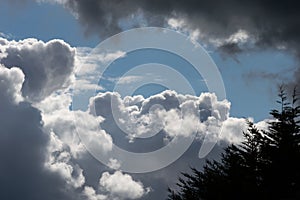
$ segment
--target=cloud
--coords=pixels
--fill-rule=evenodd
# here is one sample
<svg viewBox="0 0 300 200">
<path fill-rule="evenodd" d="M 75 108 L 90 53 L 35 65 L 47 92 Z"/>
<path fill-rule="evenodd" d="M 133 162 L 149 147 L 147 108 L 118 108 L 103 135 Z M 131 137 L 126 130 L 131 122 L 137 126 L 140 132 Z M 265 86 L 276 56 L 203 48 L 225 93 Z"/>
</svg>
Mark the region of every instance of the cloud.
<svg viewBox="0 0 300 200">
<path fill-rule="evenodd" d="M 225 100 L 219 102 L 214 94 L 204 93 L 199 96 L 182 95 L 172 91 L 165 91 L 147 98 L 140 96 L 127 96 L 122 98 L 119 94 L 110 92 L 100 93 L 95 97 L 91 99 L 90 109 L 86 111 L 70 111 L 71 95 L 67 87 L 61 84 L 57 89 L 41 88 L 48 91 L 46 95 L 34 100 L 28 97 L 24 99 L 24 82 L 35 78 L 23 72 L 24 68 L 18 66 L 12 67 L 2 64 L 0 68 L 0 95 L 1 99 L 0 110 L 0 129 L 1 157 L 5 158 L 3 164 L 0 165 L 1 176 L 5 181 L 1 185 L 4 192 L 0 194 L 0 198 L 7 199 L 7 195 L 12 195 L 17 200 L 22 193 L 24 199 L 82 199 L 86 198 L 91 200 L 108 199 L 136 199 L 159 198 L 165 195 L 166 190 L 165 185 L 174 182 L 179 169 L 183 171 L 187 169 L 187 163 L 198 163 L 197 156 L 199 141 L 191 147 L 194 151 L 189 152 L 180 160 L 169 167 L 153 174 L 141 176 L 125 174 L 119 171 L 112 173 L 107 172 L 107 167 L 100 165 L 88 153 L 75 132 L 79 131 L 84 133 L 90 144 L 104 152 L 110 151 L 112 147 L 112 142 L 134 152 L 148 152 L 165 145 L 168 139 L 175 137 L 188 137 L 197 132 L 201 139 L 207 131 L 216 137 L 222 124 L 227 127 L 228 133 L 217 139 L 235 142 L 239 141 L 239 130 L 233 131 L 235 125 L 242 127 L 242 120 L 229 118 L 230 103 Z M 123 163 L 111 157 L 110 162 L 110 168 L 118 170 Z M 149 189 L 143 185 L 154 187 L 156 194 L 150 194 Z M 112 113 L 113 108 L 118 117 L 114 119 Z M 1 46 L 7 48 L 7 40 L 0 40 L 6 44 Z M 7 57 L 3 50 L 1 61 Z M 14 188 L 20 189 L 20 193 L 16 194 Z M 111 187 L 118 180 L 117 187 Z M 17 52 L 25 48 L 21 45 Z M 31 91 L 32 95 L 38 93 L 38 91 Z M 72 77 L 72 71 L 66 77 Z M 29 45 L 32 51 L 35 47 Z M 140 141 L 148 138 L 150 141 Z M 20 152 L 15 150 L 17 145 Z M 92 182 L 100 179 L 99 183 Z M 41 42 L 42 46 L 48 44 Z M 21 60 L 19 66 L 23 66 Z M 15 182 L 17 178 L 22 180 Z M 110 107 L 112 101 L 114 106 Z M 30 59 L 26 58 L 25 63 Z M 128 140 L 135 143 L 128 143 Z M 37 40 L 33 40 L 34 45 Z M 98 116 L 93 116 L 94 112 Z M 124 137 L 119 137 L 121 133 Z"/>
<path fill-rule="evenodd" d="M 48 153 L 48 159 L 45 164 L 45 167 L 51 171 L 59 173 L 61 176 L 66 182 L 68 186 L 72 186 L 74 188 L 79 188 L 83 186 L 85 182 L 85 178 L 83 174 L 83 171 L 78 164 L 75 164 L 71 161 L 72 157 L 71 153 L 64 147 L 64 143 L 58 139 L 58 137 L 53 133 L 51 133 L 50 146 L 49 144 Z"/>
<path fill-rule="evenodd" d="M 26 39 L 18 41 L 9 41 L 0 37 L 0 63 L 8 68 L 16 67 L 21 68 L 26 77 L 22 87 L 22 93 L 23 97 L 30 101 L 36 102 L 42 100 L 53 92 L 68 86 L 71 80 L 71 76 L 73 72 L 74 66 L 75 49 L 70 47 L 68 44 L 61 40 L 52 40 L 46 43 L 35 39 Z"/>
<path fill-rule="evenodd" d="M 299 92 L 300 75 L 300 67 L 298 67 L 293 75 L 293 79 L 292 80 L 288 82 L 287 86 L 289 91 L 292 93 L 295 87 L 297 87 L 298 94 Z"/>
<path fill-rule="evenodd" d="M 117 159 L 111 158 L 110 157 L 108 165 L 111 169 L 115 169 L 116 170 L 120 168 L 121 164 Z"/>
<path fill-rule="evenodd" d="M 96 83 L 98 83 L 99 76 L 98 78 L 95 74 L 95 72 L 100 71 L 107 65 L 111 62 L 119 58 L 123 58 L 126 54 L 126 53 L 122 51 L 108 52 L 96 52 L 92 50 L 94 49 L 87 47 L 77 47 L 76 49 L 75 64 L 75 68 L 76 82 L 73 84 L 72 89 L 74 89 L 74 92 L 77 93 L 84 91 L 91 90 L 93 91 L 98 90 L 104 90 L 104 88 Z"/>
<path fill-rule="evenodd" d="M 187 19 L 181 18 L 169 18 L 167 21 L 168 26 L 173 29 L 177 31 L 179 31 L 188 35 L 191 41 L 192 42 L 196 44 L 197 40 L 204 44 L 205 46 L 210 45 L 220 50 L 224 53 L 233 54 L 241 52 L 243 48 L 245 49 L 246 47 L 255 42 L 254 38 L 251 38 L 248 32 L 244 30 L 240 29 L 239 29 L 235 32 L 226 36 L 219 37 L 215 37 L 207 34 L 204 32 L 198 27 L 194 27 L 189 23 Z"/>
<path fill-rule="evenodd" d="M 96 191 L 94 190 L 95 189 L 89 186 L 85 186 L 83 193 L 85 197 L 87 197 L 88 200 L 107 200 L 107 196 L 100 194 L 96 194 Z"/>
<path fill-rule="evenodd" d="M 0 96 L 1 100 L 0 107 L 0 143 L 1 147 L 0 156 L 2 159 L 0 166 L 1 185 L 0 194 L 0 199 L 20 199 L 29 200 L 42 199 L 49 200 L 56 199 L 73 200 L 80 199 L 87 190 L 82 190 L 85 186 L 86 179 L 83 170 L 78 161 L 82 156 L 86 156 L 86 150 L 77 135 L 77 131 L 84 132 L 85 136 L 91 143 L 104 151 L 108 151 L 111 149 L 112 141 L 111 137 L 102 130 L 97 127 L 103 118 L 93 116 L 86 112 L 69 110 L 71 102 L 71 95 L 66 88 L 65 92 L 59 88 L 60 91 L 52 92 L 51 96 L 46 96 L 40 101 L 29 103 L 27 98 L 22 98 L 22 90 L 26 81 L 33 77 L 25 75 L 20 67 L 8 67 L 0 64 Z M 74 127 L 74 115 L 83 123 L 78 123 Z M 33 52 L 35 47 L 30 47 Z M 35 62 L 34 57 L 32 62 Z"/>
<path fill-rule="evenodd" d="M 150 188 L 144 188 L 144 185 L 139 181 L 135 181 L 129 174 L 125 174 L 120 171 L 115 171 L 115 172 L 111 174 L 108 172 L 103 172 L 99 180 L 97 190 L 90 186 L 85 186 L 83 192 L 83 196 L 87 197 L 88 200 L 115 200 L 136 199 L 140 199 L 150 192 Z"/>
<path fill-rule="evenodd" d="M 283 50 L 293 54 L 298 58 L 300 57 L 300 49 L 298 44 L 300 43 L 300 26 L 299 22 L 300 14 L 297 2 L 291 0 L 283 1 L 272 1 L 274 2 L 255 0 L 247 3 L 236 0 L 230 0 L 225 2 L 218 0 L 205 1 L 183 0 L 179 0 L 175 1 L 169 0 L 162 1 L 158 0 L 151 1 L 143 0 L 122 0 L 124 1 L 113 0 L 108 2 L 104 0 L 89 0 L 85 1 L 77 0 L 47 0 L 47 2 L 52 2 L 61 4 L 71 12 L 75 16 L 85 29 L 87 34 L 99 34 L 101 38 L 105 38 L 129 28 L 148 26 L 171 27 L 189 34 L 191 40 L 201 40 L 201 43 L 214 45 L 223 53 L 227 55 L 233 55 L 236 60 L 235 54 L 251 49 L 262 48 L 262 49 L 269 48 L 282 51 Z M 294 80 L 290 80 L 288 84 L 292 86 L 300 82 L 299 73 L 299 68 L 295 66 L 297 69 L 294 75 Z"/>
<path fill-rule="evenodd" d="M 99 187 L 102 189 L 95 189 L 86 182 L 86 178 L 84 170 L 80 165 L 82 159 L 87 166 L 95 165 L 97 166 L 97 170 L 91 172 L 97 177 L 99 173 L 98 170 L 106 168 L 98 163 L 94 163 L 93 159 L 86 159 L 88 156 L 86 150 L 78 137 L 77 132 L 81 132 L 81 136 L 85 137 L 85 142 L 89 141 L 92 143 L 86 144 L 95 148 L 101 148 L 101 152 L 111 151 L 112 145 L 112 138 L 105 130 L 99 129 L 99 125 L 103 120 L 103 118 L 94 116 L 87 112 L 69 110 L 71 99 L 70 93 L 66 92 L 64 93 L 57 93 L 53 94 L 37 104 L 34 105 L 41 110 L 44 124 L 43 128 L 46 133 L 50 132 L 50 138 L 49 145 L 47 149 L 48 155 L 45 165 L 46 168 L 53 172 L 57 172 L 65 181 L 69 187 L 77 188 L 78 192 L 78 196 L 82 196 L 90 200 L 132 199 L 136 199 L 141 197 L 147 193 L 149 189 L 144 189 L 142 182 L 135 182 L 130 175 L 124 174 L 120 175 L 120 172 L 107 176 L 108 172 L 103 172 Z M 111 167 L 115 169 L 119 168 L 120 164 L 116 159 L 110 158 Z M 110 184 L 115 181 L 117 181 L 117 187 L 112 188 Z M 80 191 L 82 187 L 84 190 Z"/>
<path fill-rule="evenodd" d="M 79 93 L 80 91 L 93 90 L 97 91 L 98 90 L 103 90 L 105 89 L 101 86 L 97 84 L 92 83 L 90 80 L 82 79 L 77 79 L 76 81 L 76 85 L 73 85 L 75 86 L 71 88 L 74 90 L 74 93 Z"/>
<path fill-rule="evenodd" d="M 76 67 L 76 74 L 79 75 L 84 75 L 94 73 L 95 69 L 97 68 L 99 64 L 103 65 L 108 64 L 113 61 L 119 58 L 124 58 L 122 57 L 126 56 L 126 52 L 121 51 L 109 52 L 98 52 L 97 49 L 93 51 L 93 49 L 88 47 L 77 47 L 76 50 L 76 57 L 75 61 Z"/>
<path fill-rule="evenodd" d="M 131 84 L 131 83 L 139 81 L 143 79 L 143 77 L 141 76 L 132 75 L 130 76 L 123 76 L 118 80 L 118 84 Z"/>
<path fill-rule="evenodd" d="M 298 9 L 294 1 L 289 1 L 283 2 L 277 1 L 270 3 L 266 1 L 261 1 L 255 0 L 250 3 L 246 3 L 235 0 L 231 0 L 225 3 L 219 0 L 207 1 L 196 1 L 190 0 L 186 1 L 180 0 L 175 2 L 170 0 L 164 1 L 155 1 L 137 0 L 131 1 L 127 0 L 123 1 L 115 1 L 91 0 L 86 1 L 74 0 L 66 0 L 62 1 L 51 1 L 62 4 L 73 13 L 84 26 L 88 32 L 95 32 L 99 33 L 103 36 L 108 36 L 123 30 L 119 22 L 123 19 L 131 20 L 137 18 L 141 15 L 148 25 L 164 25 L 169 19 L 174 18 L 180 19 L 177 21 L 172 20 L 168 22 L 174 27 L 179 27 L 185 24 L 193 29 L 199 29 L 201 33 L 212 38 L 221 39 L 228 38 L 242 32 L 256 39 L 256 44 L 262 46 L 274 46 L 272 47 L 285 46 L 288 48 L 298 49 L 297 42 L 300 38 L 298 37 L 299 33 L 298 23 L 299 14 Z M 141 19 L 141 24 L 136 24 L 136 26 L 141 26 L 145 23 Z"/>
<path fill-rule="evenodd" d="M 300 43 L 299 13 L 297 4 L 294 0 L 272 2 L 255 0 L 247 3 L 236 0 L 230 0 L 225 2 L 218 0 L 207 1 L 181 0 L 176 1 L 168 0 L 162 1 L 156 0 L 152 1 L 142 0 L 125 0 L 121 1 L 115 0 L 108 2 L 104 0 L 89 0 L 85 1 L 77 0 L 35 0 L 38 2 L 44 2 L 60 4 L 70 11 L 74 16 L 83 26 L 87 35 L 92 34 L 99 34 L 102 39 L 127 29 L 135 27 L 154 26 L 170 27 L 181 31 L 186 32 L 190 35 L 191 40 L 201 40 L 201 43 L 215 46 L 223 53 L 227 55 L 232 55 L 236 60 L 236 54 L 246 50 L 259 48 L 264 49 L 269 48 L 281 51 L 286 51 L 295 55 L 298 59 L 300 55 L 300 49 L 298 44 Z M 300 82 L 298 66 L 295 66 L 294 80 L 289 81 L 289 88 Z"/>
<path fill-rule="evenodd" d="M 16 68 L 7 69 L 0 65 L 0 95 L 1 99 L 0 108 L 0 155 L 1 159 L 0 168 L 0 175 L 1 179 L 0 186 L 0 199 L 13 199 L 36 200 L 42 199 L 47 200 L 57 199 L 74 200 L 79 199 L 73 187 L 67 186 L 65 181 L 58 173 L 50 171 L 44 167 L 47 156 L 47 147 L 50 140 L 49 135 L 43 131 L 43 126 L 42 117 L 40 111 L 27 102 L 15 97 L 20 96 L 22 86 L 24 79 L 24 75 L 20 69 Z"/>
<path fill-rule="evenodd" d="M 36 105 L 41 111 L 43 116 L 44 128 L 45 131 L 54 133 L 59 140 L 61 142 L 68 147 L 69 151 L 74 158 L 76 158 L 80 156 L 86 152 L 86 150 L 78 136 L 79 132 L 81 136 L 85 137 L 86 141 L 90 142 L 89 144 L 101 149 L 103 153 L 104 152 L 110 151 L 112 147 L 112 138 L 103 130 L 99 129 L 99 124 L 103 119 L 100 117 L 96 117 L 91 115 L 87 112 L 79 111 L 71 111 L 69 108 L 71 104 L 72 98 L 70 93 L 66 92 L 66 93 L 53 94 L 47 98 L 43 101 Z M 52 149 L 51 151 L 54 152 L 58 150 Z"/>
<path fill-rule="evenodd" d="M 260 121 L 256 123 L 255 124 L 256 127 L 260 130 L 264 131 L 268 131 L 269 126 L 271 122 L 275 122 L 274 121 L 273 119 L 266 119 L 261 121 Z"/>
<path fill-rule="evenodd" d="M 226 140 L 230 143 L 237 143 L 235 144 L 242 142 L 244 138 L 243 138 L 241 134 L 247 130 L 248 126 L 245 119 L 243 118 L 238 118 L 230 117 L 223 123 L 222 130 L 220 137 L 220 139 Z"/>
<path fill-rule="evenodd" d="M 99 183 L 102 189 L 105 191 L 109 192 L 110 196 L 114 199 L 138 199 L 146 194 L 151 190 L 148 188 L 144 188 L 143 184 L 141 182 L 135 181 L 134 181 L 130 175 L 126 174 L 124 174 L 120 171 L 116 171 L 115 173 L 111 174 L 107 173 L 109 172 L 104 172 L 101 177 Z"/>
<path fill-rule="evenodd" d="M 242 132 L 246 126 L 245 120 L 237 118 L 230 117 L 230 104 L 227 100 L 222 101 L 218 101 L 216 95 L 209 93 L 204 93 L 199 96 L 185 95 L 179 94 L 173 91 L 165 91 L 147 98 L 140 96 L 129 96 L 121 97 L 118 93 L 112 92 L 108 92 L 100 93 L 90 100 L 90 112 L 104 118 L 100 124 L 102 129 L 113 138 L 113 143 L 123 149 L 129 151 L 139 153 L 155 151 L 163 147 L 174 137 L 190 137 L 197 132 L 197 138 L 186 153 L 179 159 L 167 167 L 155 172 L 147 174 L 131 174 L 133 179 L 140 180 L 143 184 L 152 188 L 148 194 L 140 199 L 159 199 L 166 196 L 166 186 L 175 183 L 180 171 L 187 171 L 189 166 L 201 167 L 203 160 L 199 160 L 198 155 L 199 149 L 205 135 L 214 140 L 219 140 L 218 144 L 212 151 L 210 155 L 213 159 L 217 159 L 222 147 L 231 142 L 240 142 L 242 137 Z M 122 165 L 122 160 L 118 160 L 111 158 L 109 164 L 112 169 L 121 169 Z M 106 194 L 105 192 L 96 190 L 96 194 Z M 221 129 L 223 124 L 223 130 L 221 133 Z"/>
<path fill-rule="evenodd" d="M 8 69 L 3 66 L 0 63 L 0 84 L 1 82 L 0 89 L 1 93 L 0 94 L 0 99 L 3 101 L 7 101 L 7 103 L 12 102 L 16 103 L 20 102 L 23 98 L 22 99 L 21 89 L 25 78 L 23 72 L 18 68 L 14 68 Z M 3 105 L 6 102 L 2 102 Z"/>
<path fill-rule="evenodd" d="M 0 32 L 0 38 L 12 38 L 12 35 L 11 34 L 7 34 L 2 32 Z"/>
<path fill-rule="evenodd" d="M 89 166 L 93 165 L 94 160 L 89 156 L 77 135 L 77 131 L 82 132 L 86 140 L 91 145 L 101 149 L 102 152 L 110 151 L 112 147 L 112 137 L 104 131 L 106 130 L 99 129 L 99 124 L 103 121 L 103 117 L 97 117 L 92 115 L 87 111 L 70 111 L 71 97 L 68 88 L 59 87 L 38 101 L 30 102 L 33 99 L 23 98 L 23 91 L 24 85 L 28 79 L 35 79 L 30 75 L 26 75 L 23 71 L 23 67 L 9 67 L 0 63 L 0 96 L 1 100 L 0 105 L 0 158 L 1 156 L 0 173 L 1 178 L 0 187 L 0 199 L 16 199 L 33 200 L 40 199 L 51 200 L 55 199 L 74 200 L 87 198 L 94 200 L 116 198 L 114 199 L 138 198 L 146 194 L 148 190 L 144 188 L 142 183 L 134 180 L 130 175 L 116 173 L 111 175 L 104 174 L 102 189 L 97 192 L 91 187 L 87 186 L 87 182 L 84 169 L 82 166 L 82 159 Z M 115 180 L 116 176 L 124 181 L 118 184 L 118 189 L 111 188 L 110 182 Z M 116 169 L 119 165 L 118 161 L 111 159 L 111 163 Z M 28 52 L 35 51 L 35 46 L 28 45 Z M 92 172 L 94 176 L 100 176 L 99 172 L 96 170 Z M 20 66 L 23 66 L 22 60 L 28 61 L 24 54 L 24 59 L 20 59 Z M 23 46 L 22 43 L 16 51 L 22 52 Z M 129 181 L 130 187 L 122 190 L 128 183 L 125 181 Z M 0 48 L 5 47 L 5 53 L 8 47 L 4 45 Z M 77 120 L 76 126 L 74 125 L 75 117 Z M 30 40 L 26 40 L 25 44 L 30 43 Z M 4 58 L 8 57 L 1 51 Z M 31 61 L 35 63 L 35 56 Z M 37 40 L 31 40 L 33 44 Z M 41 43 L 42 46 L 47 44 Z M 39 62 L 40 58 L 36 58 Z"/>
<path fill-rule="evenodd" d="M 174 91 L 165 90 L 161 93 L 145 98 L 139 96 L 131 97 L 127 96 L 123 98 L 117 93 L 108 92 L 100 93 L 90 100 L 90 112 L 103 118 L 102 127 L 107 133 L 115 135 L 121 134 L 125 134 L 129 141 L 133 142 L 135 138 L 149 138 L 157 134 L 162 133 L 167 137 L 191 137 L 196 133 L 201 137 L 207 134 L 211 134 L 211 137 L 237 143 L 241 138 L 241 126 L 245 126 L 244 119 L 229 118 L 230 103 L 226 100 L 218 101 L 215 94 L 207 93 L 202 93 L 199 97 L 195 96 L 178 94 Z M 219 136 L 223 124 L 225 135 Z M 232 133 L 235 126 L 239 127 Z M 116 140 L 120 140 L 119 136 Z M 144 145 L 143 149 L 147 148 Z"/>
</svg>

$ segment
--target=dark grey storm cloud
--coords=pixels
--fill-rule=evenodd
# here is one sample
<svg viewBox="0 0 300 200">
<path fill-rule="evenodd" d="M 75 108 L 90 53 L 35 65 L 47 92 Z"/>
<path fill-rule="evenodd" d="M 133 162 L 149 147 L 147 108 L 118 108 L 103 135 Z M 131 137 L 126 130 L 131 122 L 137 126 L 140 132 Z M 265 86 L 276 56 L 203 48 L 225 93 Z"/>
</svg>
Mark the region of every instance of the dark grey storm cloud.
<svg viewBox="0 0 300 200">
<path fill-rule="evenodd" d="M 211 0 L 209 1 L 201 0 L 112 0 L 108 1 L 104 0 L 54 0 L 62 4 L 76 16 L 85 29 L 87 34 L 97 34 L 104 39 L 127 28 L 143 26 L 166 26 L 168 19 L 172 18 L 183 19 L 189 29 L 199 29 L 201 33 L 203 42 L 209 42 L 210 39 L 222 41 L 218 47 L 221 52 L 231 56 L 250 48 L 275 49 L 282 49 L 300 58 L 300 7 L 298 1 L 294 0 L 277 0 L 273 1 L 269 0 L 255 0 L 251 1 L 239 0 L 230 0 L 226 1 L 218 0 Z M 240 30 L 245 31 L 252 42 L 250 45 L 240 45 L 237 41 L 225 40 Z M 300 69 L 295 72 L 294 79 L 287 84 L 293 85 L 300 83 L 299 73 Z"/>
<path fill-rule="evenodd" d="M 292 0 L 282 1 L 259 0 L 249 1 L 231 0 L 227 1 L 217 0 L 206 1 L 200 0 L 179 0 L 175 1 L 171 0 L 150 0 L 113 0 L 109 1 L 101 0 L 66 0 L 61 2 L 77 16 L 79 20 L 88 32 L 95 32 L 103 36 L 108 36 L 121 31 L 120 20 L 127 18 L 129 21 L 142 14 L 149 25 L 163 25 L 166 18 L 173 17 L 185 18 L 193 28 L 200 28 L 201 33 L 217 38 L 227 37 L 241 29 L 246 31 L 256 40 L 256 44 L 263 47 L 272 47 L 285 46 L 291 50 L 299 50 L 300 34 L 300 17 L 299 6 L 297 2 Z M 236 51 L 229 42 L 228 46 Z M 143 24 L 136 24 L 137 27 Z"/>
<path fill-rule="evenodd" d="M 72 12 L 82 25 L 87 35 L 92 34 L 97 34 L 104 39 L 125 29 L 133 27 L 148 26 L 166 26 L 169 18 L 183 19 L 189 29 L 199 29 L 202 36 L 201 40 L 208 43 L 212 40 L 220 40 L 222 41 L 218 47 L 225 54 L 233 55 L 241 52 L 246 49 L 253 48 L 263 48 L 282 49 L 287 51 L 300 58 L 300 7 L 298 1 L 294 0 L 255 0 L 251 1 L 239 0 L 230 0 L 226 1 L 218 0 L 175 0 L 108 0 L 35 0 L 39 2 L 53 2 L 61 4 L 67 9 Z M 253 43 L 249 45 L 240 45 L 237 41 L 225 40 L 240 30 L 245 31 Z M 300 82 L 299 75 L 299 70 L 296 69 L 295 80 L 290 83 L 296 83 Z"/>
</svg>

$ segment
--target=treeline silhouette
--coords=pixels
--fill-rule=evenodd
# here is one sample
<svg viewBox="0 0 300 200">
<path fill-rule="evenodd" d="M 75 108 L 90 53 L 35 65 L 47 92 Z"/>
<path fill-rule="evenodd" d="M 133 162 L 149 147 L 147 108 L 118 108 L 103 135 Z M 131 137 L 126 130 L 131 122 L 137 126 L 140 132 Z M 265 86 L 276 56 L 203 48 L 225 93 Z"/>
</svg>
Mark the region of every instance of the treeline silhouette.
<svg viewBox="0 0 300 200">
<path fill-rule="evenodd" d="M 299 126 L 300 114 L 299 99 L 295 89 L 289 101 L 283 85 L 279 91 L 279 101 L 280 109 L 275 109 L 270 112 L 273 118 L 269 123 L 268 130 L 259 130 L 252 122 L 248 121 L 248 130 L 243 133 L 244 141 L 239 145 L 232 144 L 225 148 L 220 161 L 212 160 L 214 161 L 207 160 L 202 170 L 192 169 L 192 173 L 183 173 L 177 182 L 178 190 L 168 189 L 169 193 L 168 200 L 198 200 L 202 199 L 206 200 L 215 199 L 294 199 L 300 199 L 300 139 Z"/>
</svg>

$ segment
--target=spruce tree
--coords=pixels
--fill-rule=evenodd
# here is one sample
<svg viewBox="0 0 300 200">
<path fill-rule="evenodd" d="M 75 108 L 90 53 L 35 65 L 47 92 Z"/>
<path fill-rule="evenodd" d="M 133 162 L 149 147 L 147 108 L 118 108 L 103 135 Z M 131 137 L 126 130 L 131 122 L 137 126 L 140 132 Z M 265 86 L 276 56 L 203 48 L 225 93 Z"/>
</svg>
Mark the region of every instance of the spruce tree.
<svg viewBox="0 0 300 200">
<path fill-rule="evenodd" d="M 188 200 L 211 199 L 251 199 L 255 198 L 259 195 L 260 177 L 260 167 L 262 160 L 260 156 L 260 145 L 264 139 L 263 134 L 254 126 L 252 122 L 248 121 L 249 129 L 243 133 L 245 141 L 238 145 L 231 144 L 225 149 L 221 156 L 221 160 L 219 162 L 214 160 L 212 161 L 207 160 L 201 172 L 192 167 L 192 174 L 182 173 L 183 178 L 179 178 L 179 182 L 177 185 L 180 189 L 177 193 L 173 190 L 169 189 L 169 200 Z"/>
<path fill-rule="evenodd" d="M 279 98 L 277 102 L 280 106 L 280 109 L 275 109 L 270 112 L 274 119 L 269 123 L 269 127 L 265 134 L 271 139 L 265 143 L 262 150 L 264 159 L 269 163 L 262 169 L 263 171 L 264 187 L 265 197 L 276 199 L 300 199 L 300 178 L 299 174 L 300 168 L 300 149 L 299 145 L 300 141 L 299 124 L 300 111 L 298 101 L 299 100 L 296 93 L 296 89 L 294 90 L 291 101 L 288 101 L 287 95 L 283 87 L 280 87 Z"/>
<path fill-rule="evenodd" d="M 183 173 L 177 184 L 180 190 L 176 191 L 169 189 L 169 200 L 188 200 L 211 199 L 300 199 L 300 122 L 300 113 L 299 100 L 295 89 L 290 102 L 288 100 L 287 95 L 283 87 L 280 87 L 278 104 L 280 105 L 280 110 L 274 109 L 269 113 L 274 117 L 269 123 L 268 129 L 264 131 L 258 130 L 252 122 L 248 121 L 248 130 L 243 133 L 244 141 L 240 144 L 236 145 L 232 144 L 225 148 L 220 161 L 211 161 L 207 160 L 201 171 L 192 168 L 192 174 Z"/>
</svg>

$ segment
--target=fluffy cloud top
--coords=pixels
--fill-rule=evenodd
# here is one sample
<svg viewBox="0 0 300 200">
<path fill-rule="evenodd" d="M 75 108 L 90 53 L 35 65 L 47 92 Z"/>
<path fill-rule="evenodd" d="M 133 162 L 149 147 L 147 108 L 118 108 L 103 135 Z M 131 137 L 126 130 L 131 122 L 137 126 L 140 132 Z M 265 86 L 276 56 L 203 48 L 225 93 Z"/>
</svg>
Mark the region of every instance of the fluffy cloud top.
<svg viewBox="0 0 300 200">
<path fill-rule="evenodd" d="M 90 145 L 100 148 L 102 152 L 106 152 L 111 150 L 112 146 L 112 137 L 103 130 L 99 129 L 99 124 L 104 120 L 100 117 L 96 117 L 91 115 L 87 112 L 79 111 L 72 111 L 69 109 L 72 101 L 70 93 L 66 92 L 66 93 L 53 94 L 41 102 L 34 105 L 42 111 L 42 113 L 44 124 L 44 129 L 48 132 L 53 132 L 57 137 L 57 141 L 53 140 L 54 144 L 61 142 L 65 145 L 67 145 L 69 150 L 73 157 L 77 157 L 82 155 L 86 151 L 84 146 L 78 136 L 78 132 L 84 137 L 86 142 Z M 55 152 L 56 147 L 50 151 Z"/>
<path fill-rule="evenodd" d="M 5 102 L 0 102 L 3 104 L 2 105 L 6 103 L 12 103 L 12 102 L 16 103 L 22 100 L 21 88 L 24 81 L 24 75 L 22 71 L 18 68 L 14 68 L 8 69 L 3 66 L 0 63 L 0 89 L 1 93 L 0 94 L 0 99 Z"/>
<path fill-rule="evenodd" d="M 100 179 L 100 185 L 104 190 L 109 192 L 112 197 L 112 198 L 121 199 L 136 199 L 141 198 L 141 197 L 149 192 L 149 188 L 144 189 L 144 185 L 140 182 L 134 181 L 131 176 L 127 174 L 123 174 L 122 172 L 118 171 L 117 170 L 114 174 L 110 174 L 107 172 L 103 173 L 101 178 Z"/>
<path fill-rule="evenodd" d="M 118 127 L 120 131 L 126 134 L 128 138 L 132 141 L 136 138 L 149 138 L 161 132 L 165 133 L 166 137 L 189 137 L 197 133 L 202 137 L 206 134 L 210 134 L 210 137 L 217 137 L 217 139 L 223 139 L 232 142 L 240 141 L 242 128 L 234 132 L 234 126 L 245 127 L 244 119 L 229 118 L 230 103 L 226 100 L 218 101 L 215 94 L 207 93 L 202 93 L 199 97 L 195 96 L 178 94 L 174 91 L 167 90 L 159 94 L 154 95 L 148 98 L 144 98 L 141 96 L 135 96 L 133 97 L 127 96 L 123 98 L 117 93 L 106 92 L 100 93 L 95 97 L 91 99 L 90 108 L 90 112 L 98 116 L 103 117 L 104 129 L 106 132 L 116 134 L 117 129 L 112 127 Z M 220 136 L 222 125 L 224 125 L 223 135 Z M 105 126 L 105 123 L 109 124 L 111 126 Z"/>
<path fill-rule="evenodd" d="M 139 181 L 135 181 L 129 174 L 125 174 L 120 171 L 117 171 L 112 174 L 108 172 L 104 172 L 99 180 L 99 186 L 97 190 L 96 191 L 93 187 L 87 186 L 84 187 L 83 194 L 88 200 L 116 200 L 135 199 L 139 199 L 146 195 L 150 190 L 150 188 L 144 188 L 143 184 Z"/>
<path fill-rule="evenodd" d="M 85 186 L 83 193 L 85 197 L 89 200 L 107 200 L 107 196 L 101 194 L 97 194 L 95 190 L 93 190 L 95 189 L 89 186 Z"/>
<path fill-rule="evenodd" d="M 52 40 L 46 43 L 35 39 L 28 39 L 17 41 L 9 41 L 0 37 L 0 63 L 9 68 L 16 67 L 21 68 L 26 77 L 22 87 L 22 93 L 25 98 L 31 101 L 39 101 L 50 95 L 54 91 L 61 89 L 67 86 L 74 67 L 75 53 L 75 49 L 70 47 L 68 44 L 61 40 Z"/>
</svg>

